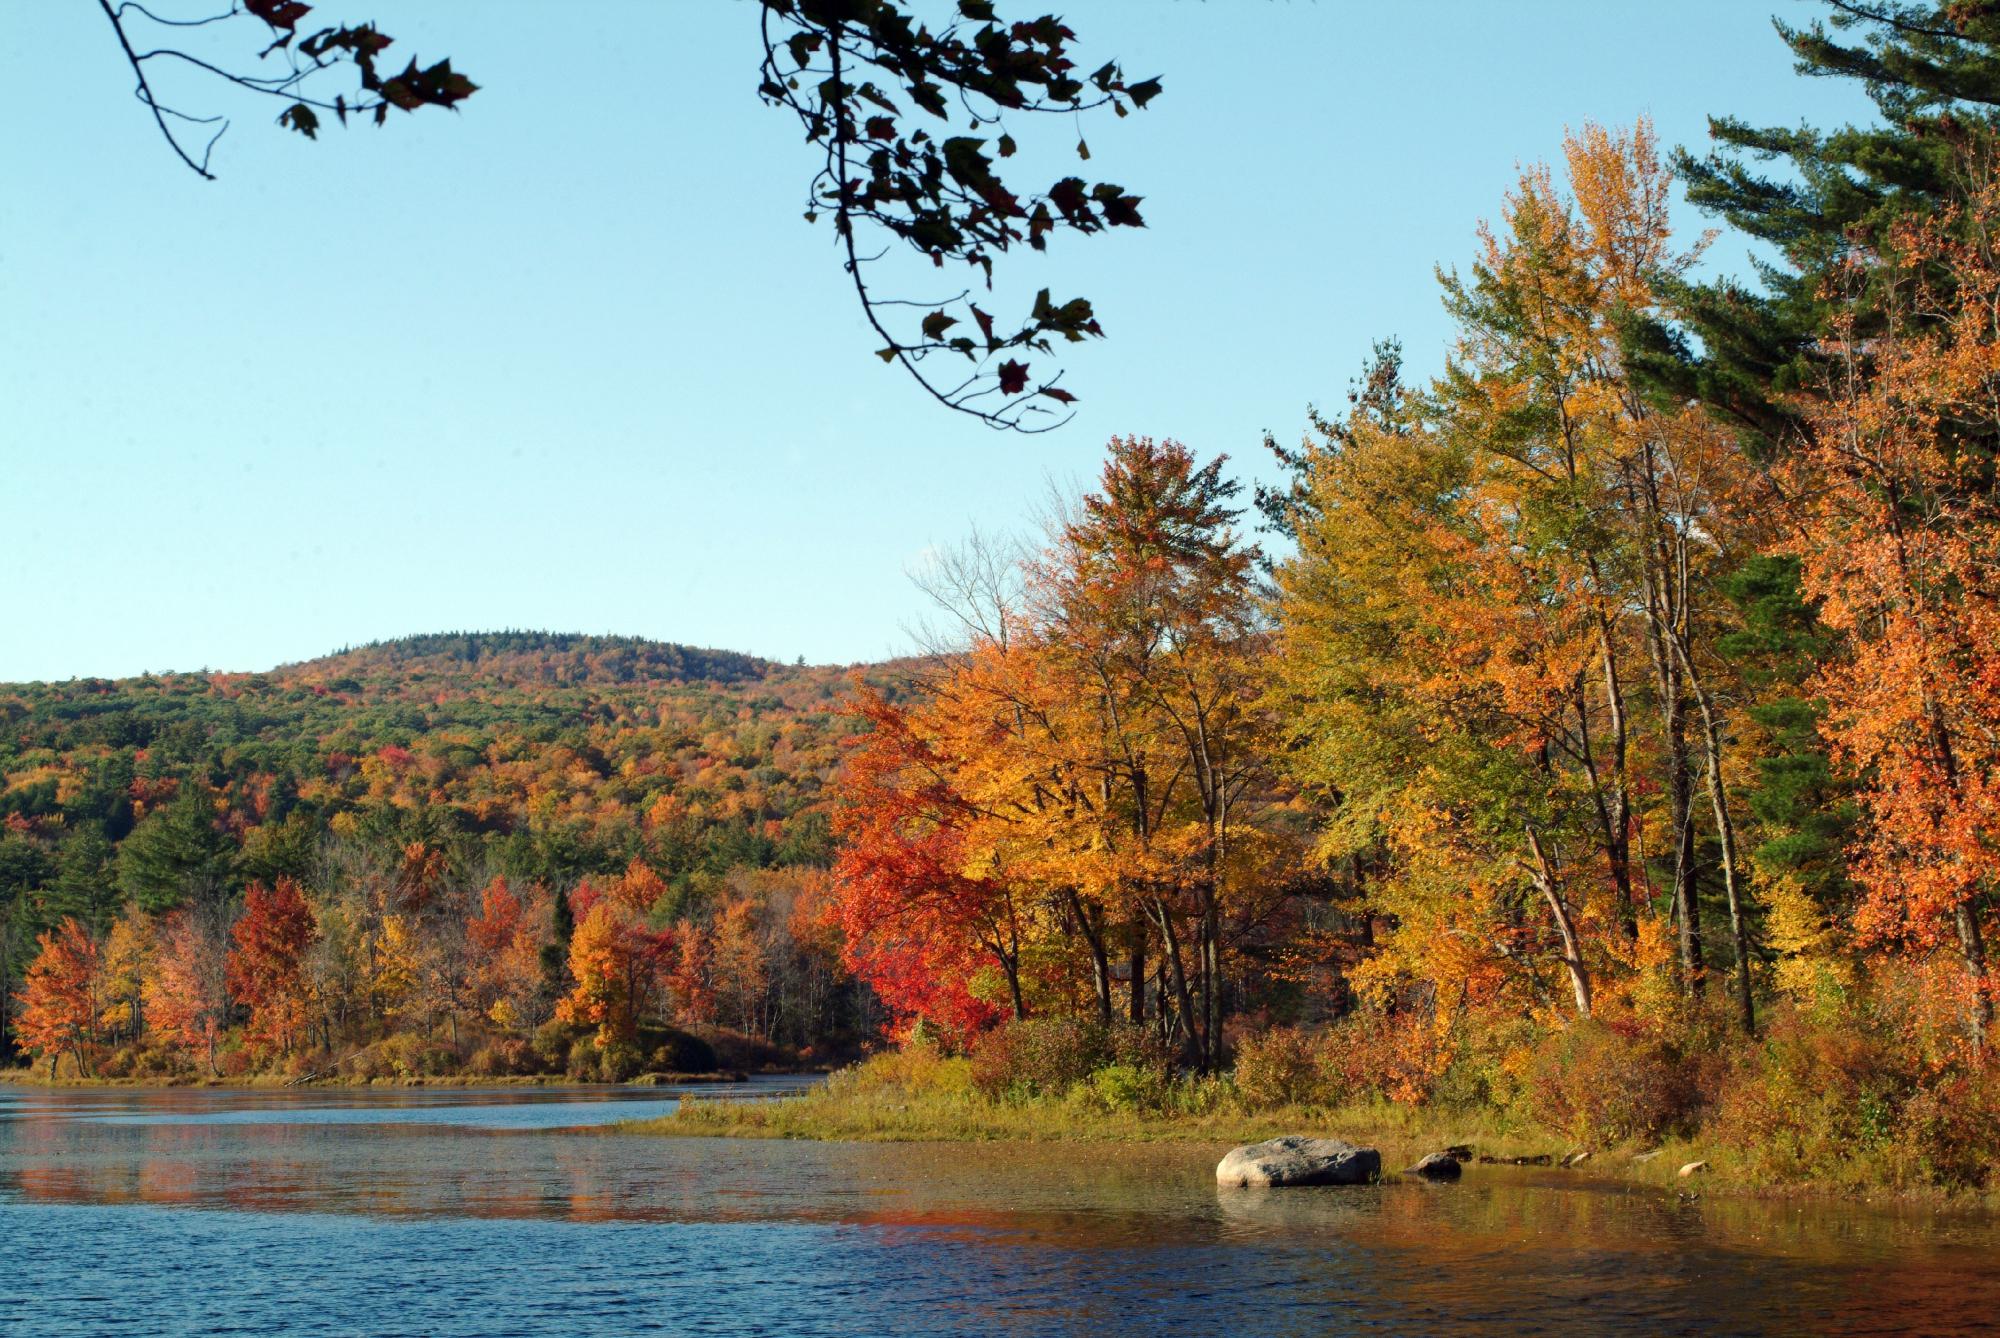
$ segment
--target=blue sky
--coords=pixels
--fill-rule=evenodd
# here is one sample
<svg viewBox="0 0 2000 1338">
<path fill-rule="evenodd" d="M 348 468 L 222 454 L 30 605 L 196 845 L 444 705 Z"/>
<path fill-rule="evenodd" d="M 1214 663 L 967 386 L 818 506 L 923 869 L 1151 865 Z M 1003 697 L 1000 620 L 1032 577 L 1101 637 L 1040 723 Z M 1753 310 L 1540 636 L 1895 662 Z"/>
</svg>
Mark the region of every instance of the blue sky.
<svg viewBox="0 0 2000 1338">
<path fill-rule="evenodd" d="M 1399 334 L 1416 373 L 1437 371 L 1449 336 L 1432 271 L 1462 261 L 1522 162 L 1557 155 L 1565 125 L 1652 116 L 1663 142 L 1700 145 L 1708 113 L 1823 125 L 1867 114 L 1854 89 L 1796 77 L 1768 18 L 1817 12 L 1792 0 L 1522 0 L 1384 5 L 1238 0 L 1069 4 L 1086 52 L 1165 79 L 1165 92 L 1144 115 L 1086 123 L 1094 171 L 1145 196 L 1146 231 L 1077 241 L 1016 265 L 1018 283 L 1092 296 L 1110 337 L 1066 360 L 1080 412 L 1060 433 L 1000 435 L 939 409 L 876 359 L 833 255 L 831 232 L 799 217 L 811 157 L 791 122 L 755 100 L 756 8 L 745 0 L 553 4 L 326 0 L 326 18 L 377 18 L 403 54 L 448 55 L 483 86 L 459 117 L 432 112 L 305 142 L 269 124 L 275 109 L 207 90 L 189 103 L 235 114 L 206 183 L 177 164 L 129 93 L 131 78 L 95 5 L 18 4 L 0 34 L 0 181 L 0 532 L 9 609 L 0 623 L 0 680 L 272 665 L 375 639 L 439 629 L 525 627 L 635 634 L 825 663 L 900 652 L 921 601 L 904 574 L 929 546 L 1017 523 L 1055 480 L 1087 478 L 1112 433 L 1168 435 L 1260 474 L 1263 429 L 1295 438 L 1309 401 L 1334 402 L 1376 337 Z M 1742 270 L 1743 247 L 1725 239 L 1710 265 Z"/>
</svg>

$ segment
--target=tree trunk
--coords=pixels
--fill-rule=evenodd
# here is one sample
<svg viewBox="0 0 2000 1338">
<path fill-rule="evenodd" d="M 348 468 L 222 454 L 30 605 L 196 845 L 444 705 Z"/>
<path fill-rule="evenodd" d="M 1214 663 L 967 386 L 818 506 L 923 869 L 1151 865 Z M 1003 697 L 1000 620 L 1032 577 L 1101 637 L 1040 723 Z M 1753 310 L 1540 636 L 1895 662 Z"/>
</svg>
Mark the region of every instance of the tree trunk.
<svg viewBox="0 0 2000 1338">
<path fill-rule="evenodd" d="M 1735 984 L 1740 1025 L 1747 1036 L 1755 1033 L 1756 1024 L 1754 996 L 1752 988 L 1750 950 L 1735 831 L 1722 776 L 1722 742 L 1720 721 L 1695 667 L 1689 646 L 1677 640 L 1674 649 L 1681 656 L 1702 724 L 1707 786 L 1717 831 L 1735 961 Z"/>
<path fill-rule="evenodd" d="M 1131 944 L 1129 963 L 1130 990 L 1129 1007 L 1129 1020 L 1135 1025 L 1143 1025 L 1145 1018 L 1145 982 L 1146 960 L 1145 946 L 1146 932 L 1144 920 L 1136 915 L 1130 928 Z"/>
<path fill-rule="evenodd" d="M 1994 1018 L 1994 1008 L 1983 936 L 1973 902 L 1969 899 L 1960 903 L 1954 910 L 1954 924 L 1962 957 L 1974 991 L 1970 1022 L 1973 1043 L 1976 1051 L 1983 1053 L 1988 1043 Z"/>
<path fill-rule="evenodd" d="M 1542 893 L 1549 907 L 1563 947 L 1563 962 L 1569 975 L 1578 1016 L 1585 1018 L 1592 1016 L 1592 989 L 1587 968 L 1581 956 L 1580 942 L 1566 904 L 1555 884 L 1554 876 L 1538 835 L 1532 825 L 1527 825 L 1526 834 L 1535 863 L 1530 869 L 1531 879 Z"/>
<path fill-rule="evenodd" d="M 1093 990 L 1095 1003 L 1102 1021 L 1109 1024 L 1113 1017 L 1112 991 L 1109 970 L 1108 953 L 1101 924 L 1093 922 L 1078 892 L 1074 889 L 1066 889 L 1066 896 L 1071 914 L 1086 942 L 1091 964 Z"/>
<path fill-rule="evenodd" d="M 1178 1009 L 1175 1027 L 1199 1051 L 1201 1047 L 1194 1030 L 1197 1017 L 1187 979 L 1187 975 L 1177 935 L 1174 930 L 1171 914 L 1162 900 L 1155 898 L 1154 909 L 1161 932 L 1165 966 L 1170 972 Z"/>
</svg>

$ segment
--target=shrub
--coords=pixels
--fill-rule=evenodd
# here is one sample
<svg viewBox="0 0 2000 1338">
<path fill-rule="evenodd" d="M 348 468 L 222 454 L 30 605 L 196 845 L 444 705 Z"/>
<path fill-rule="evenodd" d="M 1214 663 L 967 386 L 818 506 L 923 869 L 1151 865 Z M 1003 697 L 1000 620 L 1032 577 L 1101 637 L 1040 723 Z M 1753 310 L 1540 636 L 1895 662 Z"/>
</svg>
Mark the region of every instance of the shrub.
<svg viewBox="0 0 2000 1338">
<path fill-rule="evenodd" d="M 1052 1017 L 1019 1020 L 984 1034 L 972 1054 L 972 1080 L 975 1087 L 988 1097 L 1023 1100 L 1039 1096 L 1062 1096 L 1112 1058 L 1108 1029 L 1100 1023 L 1070 1018 Z"/>
<path fill-rule="evenodd" d="M 1129 1113 L 1156 1109 L 1162 1104 L 1167 1084 L 1161 1073 L 1123 1062 L 1114 1062 L 1095 1071 L 1079 1088 L 1091 1103 L 1104 1110 L 1115 1113 Z"/>
<path fill-rule="evenodd" d="M 715 1048 L 703 1038 L 677 1029 L 651 1026 L 639 1028 L 639 1048 L 646 1055 L 647 1067 L 655 1071 L 674 1073 L 709 1073 L 721 1066 Z"/>
<path fill-rule="evenodd" d="M 379 1074 L 401 1078 L 443 1076 L 456 1072 L 459 1066 L 459 1055 L 451 1046 L 432 1038 L 403 1032 L 388 1038 L 375 1047 Z"/>
<path fill-rule="evenodd" d="M 910 1095 L 964 1094 L 973 1089 L 972 1064 L 962 1057 L 946 1057 L 931 1043 L 920 1037 L 897 1049 L 883 1052 L 839 1072 L 828 1080 L 829 1089 L 855 1095 L 885 1094 Z"/>
<path fill-rule="evenodd" d="M 543 1073 L 564 1072 L 568 1070 L 571 1050 L 578 1040 L 586 1036 L 590 1029 L 584 1026 L 555 1019 L 551 1019 L 536 1030 L 532 1039 L 531 1046 Z"/>
<path fill-rule="evenodd" d="M 481 1076 L 509 1076 L 536 1072 L 540 1061 L 529 1041 L 516 1037 L 505 1037 L 479 1048 L 468 1062 L 468 1071 Z"/>
<path fill-rule="evenodd" d="M 1234 1071 L 1235 1086 L 1245 1105 L 1255 1109 L 1322 1102 L 1327 1085 L 1318 1036 L 1297 1027 L 1276 1027 L 1262 1033 L 1247 1035 L 1238 1043 Z"/>
<path fill-rule="evenodd" d="M 616 1039 L 598 1050 L 597 1079 L 609 1083 L 623 1082 L 635 1076 L 643 1066 L 643 1056 L 635 1044 Z"/>
<path fill-rule="evenodd" d="M 252 1056 L 238 1039 L 232 1038 L 218 1051 L 216 1066 L 224 1078 L 238 1078 L 248 1074 L 252 1066 Z"/>
<path fill-rule="evenodd" d="M 1890 1178 L 1898 1186 L 1972 1190 L 1987 1188 L 1994 1183 L 1994 1160 L 2000 1149 L 2000 1074 L 1990 1068 L 1941 1078 L 1918 1089 L 1903 1106 L 1894 1125 L 1888 1155 Z"/>
<path fill-rule="evenodd" d="M 731 1029 L 717 1028 L 708 1032 L 705 1038 L 696 1038 L 709 1047 L 711 1068 L 722 1067 L 749 1072 L 791 1067 L 796 1057 L 781 1047 Z"/>
<path fill-rule="evenodd" d="M 569 1045 L 564 1072 L 573 1082 L 598 1082 L 600 1071 L 600 1053 L 593 1034 L 584 1034 L 576 1037 Z"/>
<path fill-rule="evenodd" d="M 1763 1043 L 1737 1056 L 1722 1085 L 1713 1130 L 1718 1139 L 1738 1152 L 1746 1164 L 1765 1177 L 1786 1181 L 1852 1182 L 1865 1176 L 1863 1162 L 1877 1163 L 1890 1152 L 1903 1107 L 1917 1092 L 1918 1076 L 1903 1047 L 1863 1026 L 1816 1027 L 1790 1014 L 1768 1019 Z"/>
<path fill-rule="evenodd" d="M 1700 1105 L 1694 1069 L 1673 1046 L 1597 1021 L 1578 1021 L 1548 1038 L 1536 1053 L 1526 1076 L 1525 1095 L 1531 1118 L 1586 1145 L 1601 1146 L 1632 1139 L 1648 1140 L 1689 1127 Z"/>
</svg>

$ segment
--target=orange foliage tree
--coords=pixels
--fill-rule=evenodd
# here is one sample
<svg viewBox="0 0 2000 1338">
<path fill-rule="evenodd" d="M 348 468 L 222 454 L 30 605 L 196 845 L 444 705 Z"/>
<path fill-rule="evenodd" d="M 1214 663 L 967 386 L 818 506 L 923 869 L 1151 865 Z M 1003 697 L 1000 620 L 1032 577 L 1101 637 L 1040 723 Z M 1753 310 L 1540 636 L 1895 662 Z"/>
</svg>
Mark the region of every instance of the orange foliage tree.
<svg viewBox="0 0 2000 1338">
<path fill-rule="evenodd" d="M 99 956 L 96 944 L 74 917 L 65 917 L 59 926 L 38 936 L 39 952 L 26 970 L 16 1025 L 20 1038 L 28 1048 L 49 1060 L 52 1077 L 60 1056 L 69 1054 L 80 1072 L 88 1072 L 87 1047 L 94 1038 L 98 1012 L 96 990 Z"/>
<path fill-rule="evenodd" d="M 228 936 L 211 913 L 184 909 L 170 913 L 159 923 L 157 947 L 141 992 L 149 1027 L 170 1044 L 189 1050 L 200 1050 L 211 1073 L 216 1073 L 216 1050 L 229 1014 L 227 975 Z"/>
<path fill-rule="evenodd" d="M 520 1027 L 534 1023 L 540 991 L 540 955 L 549 918 L 549 896 L 541 884 L 533 886 L 525 898 L 514 893 L 505 879 L 497 876 L 481 890 L 480 911 L 466 922 L 466 938 L 472 961 L 472 999 L 476 1008 L 502 1027 Z"/>
<path fill-rule="evenodd" d="M 601 887 L 587 880 L 574 889 L 569 900 L 577 921 L 570 945 L 569 965 L 576 985 L 557 1005 L 557 1016 L 569 1022 L 595 1025 L 599 1045 L 635 1040 L 640 1022 L 656 1017 L 663 1004 L 674 943 L 673 930 L 652 928 L 648 917 L 668 891 L 658 874 L 642 862 L 634 859 L 623 875 Z"/>
<path fill-rule="evenodd" d="M 1949 944 L 1961 967 L 1951 987 L 1976 1050 L 1989 1044 L 1997 994 L 1987 952 L 2000 873 L 2000 500 L 1993 485 L 2000 414 L 2000 189 L 1981 160 L 1966 163 L 1974 183 L 1963 206 L 1896 227 L 1881 254 L 1855 254 L 1849 276 L 1881 293 L 1883 327 L 1861 334 L 1850 314 L 1829 343 L 1836 377 L 1815 404 L 1810 441 L 1781 471 L 1800 514 L 1790 547 L 1800 560 L 1803 592 L 1818 601 L 1823 622 L 1845 636 L 1845 654 L 1824 665 L 1816 686 L 1828 704 L 1821 728 L 1839 756 L 1860 778 L 1868 822 L 1853 871 L 1864 892 L 1855 917 L 1863 942 L 1928 955 Z"/>
</svg>

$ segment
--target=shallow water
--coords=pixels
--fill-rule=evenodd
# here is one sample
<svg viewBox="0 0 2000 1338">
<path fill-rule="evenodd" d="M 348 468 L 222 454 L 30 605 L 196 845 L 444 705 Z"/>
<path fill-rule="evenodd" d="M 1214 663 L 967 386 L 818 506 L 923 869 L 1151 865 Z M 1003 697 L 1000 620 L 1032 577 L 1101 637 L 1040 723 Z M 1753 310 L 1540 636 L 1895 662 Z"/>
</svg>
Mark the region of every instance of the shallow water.
<svg viewBox="0 0 2000 1338">
<path fill-rule="evenodd" d="M 1559 1172 L 1474 1167 L 1456 1187 L 1401 1183 L 1360 1190 L 1218 1191 L 1212 1149 L 788 1143 L 628 1136 L 585 1127 L 671 1109 L 671 1089 L 424 1089 L 290 1092 L 0 1089 L 0 1334 L 313 1334 L 548 1335 L 639 1333 L 1751 1334 L 2000 1333 L 2000 1223 L 1987 1215 L 1674 1197 Z"/>
</svg>

